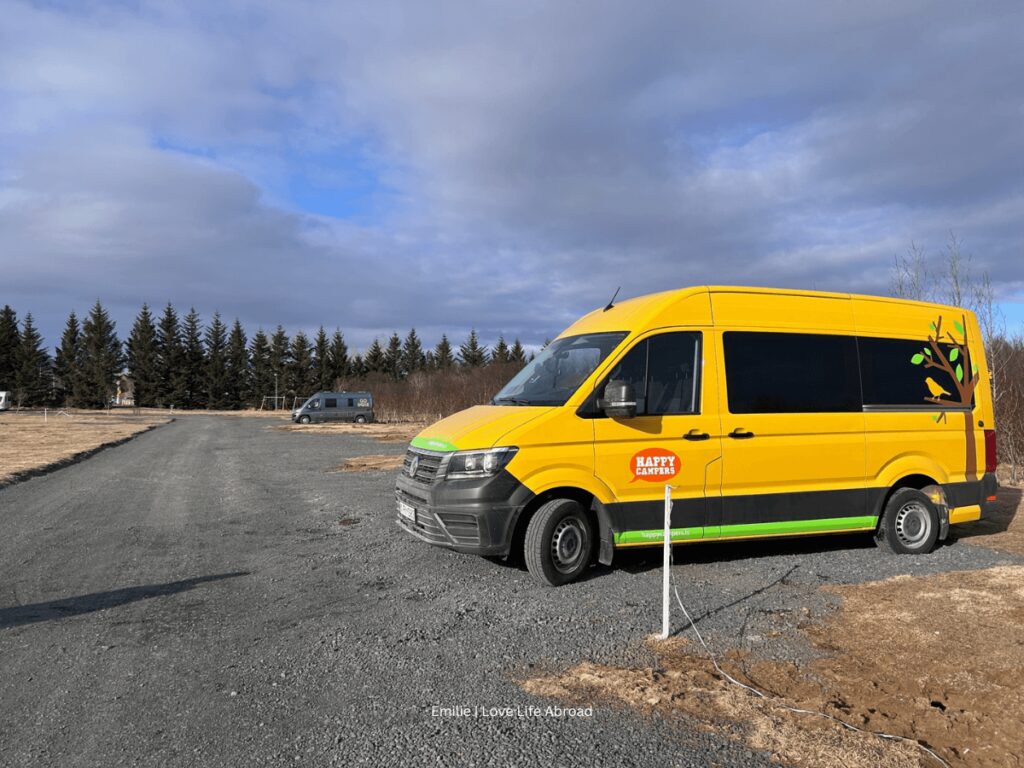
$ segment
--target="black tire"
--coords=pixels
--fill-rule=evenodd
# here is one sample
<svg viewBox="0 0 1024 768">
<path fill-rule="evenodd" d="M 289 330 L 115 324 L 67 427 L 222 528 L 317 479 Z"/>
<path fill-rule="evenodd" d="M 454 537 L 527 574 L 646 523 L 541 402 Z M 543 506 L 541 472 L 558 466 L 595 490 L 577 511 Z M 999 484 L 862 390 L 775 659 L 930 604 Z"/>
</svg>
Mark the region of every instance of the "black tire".
<svg viewBox="0 0 1024 768">
<path fill-rule="evenodd" d="M 894 492 L 887 502 L 876 536 L 876 543 L 881 547 L 887 548 L 895 554 L 925 554 L 933 550 L 938 539 L 939 529 L 939 519 L 937 510 L 927 495 L 917 489 L 909 488 L 901 488 Z"/>
<path fill-rule="evenodd" d="M 359 415 L 355 417 L 355 423 L 363 424 L 367 422 L 367 418 L 363 415 Z"/>
<path fill-rule="evenodd" d="M 311 419 L 308 415 L 304 415 L 298 418 L 298 423 L 305 425 L 311 424 Z"/>
<path fill-rule="evenodd" d="M 555 499 L 542 505 L 529 521 L 525 536 L 524 553 L 527 569 L 534 578 L 547 585 L 558 586 L 574 581 L 581 576 L 591 563 L 593 551 L 593 529 L 585 511 L 579 503 L 570 499 Z"/>
</svg>

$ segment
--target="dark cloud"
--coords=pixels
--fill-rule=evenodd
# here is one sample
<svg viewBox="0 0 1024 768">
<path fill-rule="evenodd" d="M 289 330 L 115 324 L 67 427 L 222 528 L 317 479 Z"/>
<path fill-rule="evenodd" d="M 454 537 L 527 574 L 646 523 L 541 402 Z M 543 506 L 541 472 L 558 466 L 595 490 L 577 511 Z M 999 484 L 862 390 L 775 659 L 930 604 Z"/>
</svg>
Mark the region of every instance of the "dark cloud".
<svg viewBox="0 0 1024 768">
<path fill-rule="evenodd" d="M 975 7 L 915 3 L 686 5 L 677 3 L 349 4 L 77 4 L 66 10 L 9 4 L 0 48 L 0 251 L 4 274 L 1 300 L 35 313 L 52 339 L 69 308 L 83 309 L 98 296 L 113 306 L 123 326 L 142 300 L 238 315 L 249 325 L 342 326 L 357 343 L 415 324 L 427 338 L 471 327 L 540 342 L 622 286 L 626 295 L 688 284 L 730 282 L 884 292 L 892 258 L 913 240 L 937 250 L 954 229 L 1009 302 L 1024 292 L 1024 156 L 1021 9 L 1013 2 Z M 368 198 L 349 219 L 316 215 L 308 197 L 331 191 Z"/>
</svg>

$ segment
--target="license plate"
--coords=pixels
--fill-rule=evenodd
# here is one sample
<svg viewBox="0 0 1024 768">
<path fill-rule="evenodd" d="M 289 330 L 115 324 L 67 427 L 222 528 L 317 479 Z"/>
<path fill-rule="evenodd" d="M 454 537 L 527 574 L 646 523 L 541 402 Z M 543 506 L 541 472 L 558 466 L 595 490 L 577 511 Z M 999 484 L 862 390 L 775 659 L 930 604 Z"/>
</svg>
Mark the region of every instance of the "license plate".
<svg viewBox="0 0 1024 768">
<path fill-rule="evenodd" d="M 415 524 L 415 508 L 410 505 L 400 501 L 398 503 L 398 511 L 400 516 Z"/>
</svg>

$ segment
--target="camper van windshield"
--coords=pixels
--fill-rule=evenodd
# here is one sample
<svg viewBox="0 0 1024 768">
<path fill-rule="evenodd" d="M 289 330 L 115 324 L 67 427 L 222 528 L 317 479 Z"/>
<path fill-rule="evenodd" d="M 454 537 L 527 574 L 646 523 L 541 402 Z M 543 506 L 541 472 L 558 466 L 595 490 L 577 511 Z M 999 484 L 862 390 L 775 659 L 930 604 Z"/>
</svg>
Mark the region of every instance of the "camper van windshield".
<svg viewBox="0 0 1024 768">
<path fill-rule="evenodd" d="M 531 405 L 562 406 L 580 385 L 621 342 L 627 336 L 627 332 L 608 332 L 579 335 L 557 339 L 546 347 L 495 396 L 492 402 L 497 405 Z"/>
</svg>

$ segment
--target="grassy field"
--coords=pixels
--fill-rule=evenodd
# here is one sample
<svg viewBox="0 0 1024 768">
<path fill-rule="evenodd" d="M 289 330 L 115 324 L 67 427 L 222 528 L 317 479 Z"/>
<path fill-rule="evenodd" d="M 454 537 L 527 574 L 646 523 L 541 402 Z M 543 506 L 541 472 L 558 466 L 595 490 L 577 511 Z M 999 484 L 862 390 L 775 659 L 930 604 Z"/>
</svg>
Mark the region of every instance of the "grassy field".
<svg viewBox="0 0 1024 768">
<path fill-rule="evenodd" d="M 153 412 L 137 415 L 126 412 L 95 412 L 74 411 L 57 413 L 50 411 L 46 415 L 41 411 L 21 411 L 0 414 L 0 486 L 7 484 L 28 473 L 68 462 L 81 455 L 94 451 L 103 446 L 118 442 L 171 420 L 167 414 Z"/>
</svg>

